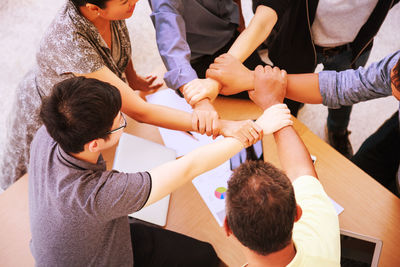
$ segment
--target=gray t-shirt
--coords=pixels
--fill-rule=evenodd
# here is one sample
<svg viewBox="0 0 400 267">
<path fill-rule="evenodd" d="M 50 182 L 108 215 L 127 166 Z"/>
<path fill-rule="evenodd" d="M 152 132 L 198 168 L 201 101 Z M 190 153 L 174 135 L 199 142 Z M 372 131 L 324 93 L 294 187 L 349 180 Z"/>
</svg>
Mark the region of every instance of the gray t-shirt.
<svg viewBox="0 0 400 267">
<path fill-rule="evenodd" d="M 94 164 L 79 160 L 64 152 L 61 148 L 49 135 L 46 129 L 43 125 L 38 131 L 32 143 L 31 150 L 29 172 L 29 200 L 30 222 L 32 235 L 31 250 L 37 266 L 133 266 L 133 256 L 129 226 L 127 214 L 140 210 L 148 199 L 151 189 L 151 178 L 148 172 L 138 173 L 122 173 L 114 171 L 106 171 L 105 161 L 100 157 L 98 163 Z"/>
</svg>

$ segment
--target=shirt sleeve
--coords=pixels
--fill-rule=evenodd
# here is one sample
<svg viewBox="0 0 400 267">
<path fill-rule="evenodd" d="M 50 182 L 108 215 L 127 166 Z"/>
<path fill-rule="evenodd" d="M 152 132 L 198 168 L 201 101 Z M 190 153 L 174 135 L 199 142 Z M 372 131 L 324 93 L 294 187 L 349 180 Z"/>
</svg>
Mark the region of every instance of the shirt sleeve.
<svg viewBox="0 0 400 267">
<path fill-rule="evenodd" d="M 97 217 L 102 220 L 107 221 L 124 216 L 142 209 L 149 197 L 151 190 L 152 183 L 150 174 L 147 172 L 129 173 L 125 173 L 114 171 L 108 171 L 103 173 L 97 185 L 92 193 L 92 202 L 96 204 L 93 208 Z"/>
<path fill-rule="evenodd" d="M 319 73 L 319 80 L 320 92 L 323 99 L 323 104 L 331 108 L 339 108 L 342 106 L 348 106 L 363 101 L 392 95 L 391 86 L 391 70 L 395 65 L 399 59 L 400 51 L 399 51 L 390 55 L 378 62 L 373 63 L 367 68 L 360 67 L 356 70 L 348 70 L 339 72 L 331 71 L 323 71 Z"/>
<path fill-rule="evenodd" d="M 67 36 L 62 40 L 58 41 L 53 39 L 54 45 L 54 53 L 48 56 L 53 58 L 51 60 L 54 69 L 58 75 L 73 73 L 85 74 L 94 72 L 102 68 L 105 64 L 100 54 L 86 37 L 76 32 L 74 32 Z"/>
<path fill-rule="evenodd" d="M 313 250 L 320 255 L 315 256 L 327 257 L 334 261 L 340 260 L 340 234 L 338 217 L 331 201 L 325 192 L 319 180 L 311 176 L 303 176 L 296 179 L 293 184 L 297 204 L 302 208 L 302 215 L 299 221 L 294 224 L 293 238 L 297 243 L 301 242 L 303 245 L 308 247 L 308 252 L 312 254 Z"/>
<path fill-rule="evenodd" d="M 278 19 L 282 17 L 282 16 L 289 7 L 290 3 L 290 0 L 253 0 L 253 7 L 254 11 L 255 11 L 257 7 L 261 5 L 269 7 L 275 11 L 277 13 Z"/>
<path fill-rule="evenodd" d="M 197 78 L 197 74 L 190 64 L 191 52 L 190 48 L 186 40 L 186 31 L 185 22 L 183 18 L 183 4 L 182 0 L 176 1 L 151 0 L 152 10 L 151 18 L 156 30 L 156 38 L 159 52 L 167 69 L 164 79 L 168 87 L 177 90 L 183 85 Z"/>
</svg>

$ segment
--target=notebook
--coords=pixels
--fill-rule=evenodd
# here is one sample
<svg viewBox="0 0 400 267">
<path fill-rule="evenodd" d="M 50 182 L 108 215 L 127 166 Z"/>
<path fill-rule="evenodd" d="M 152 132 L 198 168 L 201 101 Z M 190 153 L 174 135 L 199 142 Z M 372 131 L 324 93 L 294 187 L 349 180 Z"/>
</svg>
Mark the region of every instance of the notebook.
<svg viewBox="0 0 400 267">
<path fill-rule="evenodd" d="M 175 151 L 164 146 L 139 137 L 124 133 L 123 133 L 121 137 L 115 153 L 113 169 L 122 172 L 133 172 L 148 171 L 166 162 L 171 161 L 176 159 L 176 155 Z M 130 214 L 129 216 L 162 226 L 165 226 L 167 217 L 170 195 L 167 196 L 140 211 Z"/>
</svg>

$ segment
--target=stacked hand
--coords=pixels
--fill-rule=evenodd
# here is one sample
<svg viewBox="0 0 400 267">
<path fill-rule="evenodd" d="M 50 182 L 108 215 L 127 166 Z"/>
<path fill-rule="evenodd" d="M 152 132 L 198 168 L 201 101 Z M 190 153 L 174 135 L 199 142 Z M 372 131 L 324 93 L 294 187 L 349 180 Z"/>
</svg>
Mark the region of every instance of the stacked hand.
<svg viewBox="0 0 400 267">
<path fill-rule="evenodd" d="M 286 126 L 293 125 L 293 121 L 291 119 L 290 111 L 285 104 L 277 104 L 270 107 L 264 111 L 263 115 L 260 116 L 256 121 L 256 122 L 263 130 L 264 134 L 270 134 L 275 132 Z"/>
<path fill-rule="evenodd" d="M 275 104 L 282 103 L 286 93 L 287 81 L 287 75 L 285 70 L 281 70 L 276 67 L 272 68 L 269 66 L 261 67 L 263 66 L 257 66 L 254 73 L 254 90 L 249 91 L 249 96 L 253 102 L 254 102 L 263 109 L 265 109 Z"/>
<path fill-rule="evenodd" d="M 197 103 L 194 108 L 192 115 L 192 128 L 198 132 L 202 134 L 206 133 L 208 137 L 209 136 L 217 137 L 220 133 L 220 123 L 218 114 L 208 99 L 204 99 Z"/>
<path fill-rule="evenodd" d="M 253 89 L 253 72 L 248 69 L 236 58 L 229 54 L 224 54 L 215 59 L 214 63 L 210 65 L 210 66 L 206 73 L 207 77 L 218 81 L 222 86 L 220 93 L 224 95 L 230 95 L 240 93 L 240 92 Z"/>
<path fill-rule="evenodd" d="M 233 137 L 237 139 L 246 147 L 256 143 L 256 142 L 262 138 L 262 134 L 263 132 L 261 127 L 254 122 L 250 120 L 237 121 L 233 121 L 221 120 L 221 134 L 226 137 Z"/>
<path fill-rule="evenodd" d="M 220 88 L 220 84 L 216 81 L 212 79 L 207 78 L 205 79 L 195 79 L 186 84 L 182 87 L 182 91 L 186 101 L 192 106 L 204 99 L 207 98 L 211 101 L 212 101 L 218 96 Z"/>
</svg>

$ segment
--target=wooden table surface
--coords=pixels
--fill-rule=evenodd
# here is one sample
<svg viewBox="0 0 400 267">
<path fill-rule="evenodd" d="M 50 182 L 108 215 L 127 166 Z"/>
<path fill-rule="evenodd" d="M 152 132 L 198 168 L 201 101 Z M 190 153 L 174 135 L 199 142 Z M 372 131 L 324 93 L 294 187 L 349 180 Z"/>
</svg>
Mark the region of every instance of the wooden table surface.
<svg viewBox="0 0 400 267">
<path fill-rule="evenodd" d="M 345 209 L 339 216 L 340 228 L 382 239 L 383 243 L 379 266 L 400 266 L 400 256 L 396 254 L 400 246 L 400 199 L 395 196 L 313 133 L 303 124 L 294 118 L 296 131 L 305 143 L 311 154 L 317 157 L 315 165 L 320 180 L 329 196 Z M 213 245 L 219 256 L 229 266 L 241 266 L 246 262 L 238 242 L 232 237 L 227 238 L 222 228 L 219 226 L 204 202 L 191 182 L 189 182 L 171 195 L 171 199 L 166 228 L 209 242 Z M 249 119 L 256 119 L 263 111 L 249 101 L 237 99 L 218 98 L 214 104 L 221 118 L 234 120 Z M 162 144 L 162 140 L 158 131 L 154 131 L 153 126 L 146 125 L 145 131 L 140 130 L 136 122 L 131 122 L 128 132 Z M 263 138 L 264 156 L 266 160 L 280 167 L 273 135 Z M 108 160 L 111 167 L 113 153 L 111 153 Z"/>
<path fill-rule="evenodd" d="M 400 246 L 400 200 L 324 142 L 301 123 L 295 119 L 295 127 L 311 153 L 317 157 L 315 165 L 320 179 L 328 195 L 345 208 L 339 219 L 341 228 L 381 239 L 383 243 L 379 266 L 400 266 L 400 257 L 397 253 Z M 228 266 L 241 266 L 245 261 L 244 256 L 237 241 L 233 237 L 227 238 L 223 230 L 217 223 L 191 182 L 189 182 L 171 195 L 170 205 L 166 228 L 209 242 L 213 245 L 219 256 Z M 0 266 L 33 266 L 33 259 L 29 250 L 29 244 L 30 236 L 28 210 L 27 176 L 26 175 L 0 196 Z M 249 101 L 230 99 L 217 99 L 215 105 L 222 118 L 231 119 L 255 119 L 261 114 L 261 110 Z M 157 127 L 142 124 L 129 120 L 127 132 L 156 142 L 163 143 Z M 263 141 L 265 159 L 275 164 L 279 165 L 277 158 L 275 145 L 272 136 L 266 136 Z M 108 168 L 111 168 L 115 147 L 104 153 Z"/>
</svg>

